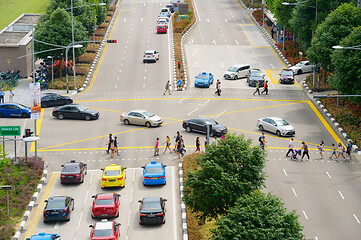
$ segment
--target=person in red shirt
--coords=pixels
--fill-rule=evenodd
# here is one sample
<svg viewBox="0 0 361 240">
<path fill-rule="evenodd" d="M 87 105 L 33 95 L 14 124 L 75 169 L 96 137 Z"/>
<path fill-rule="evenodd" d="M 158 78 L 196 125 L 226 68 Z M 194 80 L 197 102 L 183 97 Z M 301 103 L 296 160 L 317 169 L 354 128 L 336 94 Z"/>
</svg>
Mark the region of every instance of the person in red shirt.
<svg viewBox="0 0 361 240">
<path fill-rule="evenodd" d="M 264 89 L 261 93 L 262 95 L 265 91 L 267 96 L 268 94 L 268 81 L 265 81 L 264 88 Z"/>
</svg>

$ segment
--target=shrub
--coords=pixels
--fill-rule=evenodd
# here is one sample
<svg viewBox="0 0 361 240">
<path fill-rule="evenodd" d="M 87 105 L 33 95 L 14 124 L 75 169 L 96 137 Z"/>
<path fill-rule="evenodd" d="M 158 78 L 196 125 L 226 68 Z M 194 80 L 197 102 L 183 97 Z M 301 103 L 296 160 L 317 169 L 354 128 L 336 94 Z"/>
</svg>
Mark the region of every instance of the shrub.
<svg viewBox="0 0 361 240">
<path fill-rule="evenodd" d="M 104 37 L 105 33 L 106 33 L 106 29 L 102 29 L 104 28 L 95 30 L 95 36 L 100 36 Z"/>
<path fill-rule="evenodd" d="M 255 18 L 258 23 L 262 26 L 263 24 L 263 10 L 256 10 L 252 12 L 253 17 Z"/>
<path fill-rule="evenodd" d="M 108 10 L 109 11 L 113 11 L 113 13 L 116 9 L 116 7 L 114 6 L 110 6 Z"/>
<path fill-rule="evenodd" d="M 82 76 L 84 76 L 88 74 L 88 70 L 86 68 L 80 67 L 76 67 L 76 74 Z"/>
<path fill-rule="evenodd" d="M 109 25 L 110 24 L 103 23 L 99 25 L 98 28 L 99 29 L 103 28 L 107 28 Z"/>
<path fill-rule="evenodd" d="M 105 22 L 110 22 L 112 17 L 111 16 L 107 16 L 105 20 Z"/>
<path fill-rule="evenodd" d="M 89 56 L 85 55 L 86 56 L 82 56 L 78 57 L 78 58 L 76 62 L 77 63 L 82 63 L 91 64 L 93 62 L 93 58 Z M 77 69 L 78 69 L 76 66 L 76 72 L 78 73 Z"/>
</svg>

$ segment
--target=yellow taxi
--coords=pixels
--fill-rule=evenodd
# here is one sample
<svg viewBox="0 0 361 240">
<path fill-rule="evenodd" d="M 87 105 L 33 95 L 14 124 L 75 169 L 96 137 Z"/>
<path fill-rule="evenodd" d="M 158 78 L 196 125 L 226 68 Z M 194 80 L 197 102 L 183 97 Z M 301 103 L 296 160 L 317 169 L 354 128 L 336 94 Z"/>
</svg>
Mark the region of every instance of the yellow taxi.
<svg viewBox="0 0 361 240">
<path fill-rule="evenodd" d="M 126 167 L 121 166 L 121 165 L 112 164 L 108 166 L 105 166 L 107 167 L 100 169 L 103 171 L 101 179 L 101 187 L 102 189 L 106 187 L 124 187 L 125 185 L 126 171 Z"/>
</svg>

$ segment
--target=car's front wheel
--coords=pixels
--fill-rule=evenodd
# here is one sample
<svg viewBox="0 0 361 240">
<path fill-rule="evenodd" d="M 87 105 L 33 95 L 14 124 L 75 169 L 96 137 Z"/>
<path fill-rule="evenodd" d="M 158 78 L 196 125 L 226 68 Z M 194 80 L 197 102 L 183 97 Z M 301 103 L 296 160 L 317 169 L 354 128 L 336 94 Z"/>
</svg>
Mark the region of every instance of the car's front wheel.
<svg viewBox="0 0 361 240">
<path fill-rule="evenodd" d="M 302 74 L 302 70 L 298 70 L 297 73 L 298 74 Z"/>
<path fill-rule="evenodd" d="M 281 135 L 281 133 L 278 129 L 276 132 L 276 135 L 280 137 Z"/>
<path fill-rule="evenodd" d="M 90 115 L 85 115 L 85 120 L 90 121 L 88 120 L 92 120 L 91 119 Z"/>
<path fill-rule="evenodd" d="M 192 131 L 190 127 L 188 125 L 186 128 L 186 132 L 189 133 Z"/>
<path fill-rule="evenodd" d="M 58 118 L 59 120 L 63 120 L 64 119 L 64 115 L 62 114 L 58 114 Z"/>
</svg>

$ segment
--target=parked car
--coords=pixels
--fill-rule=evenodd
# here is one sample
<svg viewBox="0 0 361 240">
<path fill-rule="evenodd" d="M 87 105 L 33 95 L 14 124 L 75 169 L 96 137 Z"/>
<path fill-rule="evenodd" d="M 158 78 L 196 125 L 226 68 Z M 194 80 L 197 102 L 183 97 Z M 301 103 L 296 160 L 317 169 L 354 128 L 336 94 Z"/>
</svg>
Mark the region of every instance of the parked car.
<svg viewBox="0 0 361 240">
<path fill-rule="evenodd" d="M 43 215 L 43 221 L 44 223 L 52 221 L 62 221 L 64 220 L 69 221 L 71 216 L 71 213 L 74 209 L 74 199 L 68 196 L 54 196 L 56 197 L 51 197 L 46 200 L 45 199 L 46 204 L 44 208 Z"/>
<path fill-rule="evenodd" d="M 161 8 L 160 13 L 161 14 L 166 14 L 169 18 L 171 15 L 171 10 L 167 7 L 163 8 Z"/>
<path fill-rule="evenodd" d="M 149 163 L 144 166 L 142 166 L 143 170 L 143 185 L 165 185 L 166 183 L 166 173 L 165 169 L 167 165 L 163 165 L 162 163 L 158 163 L 155 161 L 151 161 L 153 162 Z"/>
<path fill-rule="evenodd" d="M 281 118 L 277 117 L 265 117 L 267 118 L 262 118 L 258 119 L 257 123 L 257 127 L 258 127 L 260 131 L 266 131 L 274 133 L 278 136 L 294 136 L 295 134 L 295 128 L 288 123 L 288 122 Z"/>
<path fill-rule="evenodd" d="M 150 112 L 143 110 L 134 110 L 127 113 L 124 113 L 120 115 L 120 121 L 125 123 L 123 124 L 127 125 L 131 124 L 138 125 L 142 125 L 148 127 L 148 128 L 154 126 L 160 126 L 163 122 L 162 118 Z"/>
<path fill-rule="evenodd" d="M 238 64 L 231 67 L 225 72 L 224 77 L 225 79 L 229 79 L 236 80 L 240 78 L 246 77 L 248 72 L 250 68 L 250 65 L 248 64 Z"/>
<path fill-rule="evenodd" d="M 119 238 L 120 232 L 120 228 L 121 224 L 116 222 L 117 221 L 108 221 L 107 219 L 103 219 L 99 222 L 94 223 L 94 225 L 88 225 L 91 229 L 90 234 L 90 240 L 118 240 Z"/>
<path fill-rule="evenodd" d="M 195 78 L 195 87 L 205 87 L 209 88 L 212 83 L 213 85 L 214 77 L 212 73 L 205 72 L 201 72 L 203 73 L 199 73 Z"/>
<path fill-rule="evenodd" d="M 289 83 L 294 84 L 294 74 L 292 70 L 290 69 L 283 69 L 279 75 L 280 75 L 280 82 L 281 84 L 285 83 Z"/>
<path fill-rule="evenodd" d="M 63 165 L 61 165 L 62 169 L 60 177 L 61 183 L 61 184 L 68 183 L 82 183 L 84 182 L 84 178 L 87 173 L 87 164 L 86 164 L 82 162 L 78 162 L 74 160 L 71 160 L 71 161 Z"/>
<path fill-rule="evenodd" d="M 4 104 L 0 104 L 0 118 L 3 117 L 12 117 L 10 118 L 16 117 L 29 118 L 31 115 L 31 108 L 17 103 L 2 103 Z"/>
<path fill-rule="evenodd" d="M 313 67 L 315 66 L 313 65 L 308 61 L 302 61 L 298 63 L 294 66 L 290 67 L 290 68 L 294 73 L 295 74 L 300 74 L 308 72 L 311 72 Z"/>
<path fill-rule="evenodd" d="M 100 115 L 98 110 L 89 109 L 81 105 L 75 104 L 68 104 L 70 105 L 66 105 L 58 107 L 53 109 L 52 116 L 53 116 L 61 120 L 65 118 L 68 119 L 84 119 L 88 121 L 98 119 Z"/>
<path fill-rule="evenodd" d="M 61 236 L 57 234 L 52 234 L 40 233 L 37 235 L 32 235 L 31 238 L 26 238 L 26 240 L 57 240 L 55 239 L 61 240 Z"/>
<path fill-rule="evenodd" d="M 120 194 L 114 193 L 100 193 L 92 196 L 93 200 L 91 216 L 93 218 L 99 218 L 118 217 L 119 215 L 119 200 Z"/>
<path fill-rule="evenodd" d="M 58 106 L 60 106 L 73 103 L 73 101 L 70 97 L 66 96 L 62 96 L 58 94 L 54 93 L 43 93 L 41 97 L 41 106 L 44 108 Z"/>
<path fill-rule="evenodd" d="M 147 224 L 157 224 L 159 223 L 164 224 L 165 222 L 165 202 L 168 200 L 161 198 L 163 197 L 146 197 L 141 200 L 137 201 L 140 203 L 139 218 L 139 223 L 140 225 Z"/>
<path fill-rule="evenodd" d="M 196 118 L 184 120 L 182 126 L 188 133 L 193 132 L 197 132 L 207 134 L 207 125 L 211 126 L 210 127 L 209 132 L 210 130 L 210 136 L 221 136 L 226 134 L 228 130 L 226 127 L 220 124 L 214 120 L 210 118 L 204 117 L 198 117 Z"/>
<path fill-rule="evenodd" d="M 157 24 L 160 25 L 166 25 L 168 28 L 168 23 L 167 19 L 163 18 L 159 18 L 157 21 Z"/>
<path fill-rule="evenodd" d="M 126 169 L 127 168 L 120 165 L 112 164 L 108 166 L 105 166 L 107 167 L 100 169 L 104 172 L 102 172 L 101 181 L 101 187 L 102 189 L 106 187 L 125 187 Z"/>
<path fill-rule="evenodd" d="M 259 86 L 262 87 L 264 86 L 265 81 L 263 73 L 258 69 L 250 69 L 247 75 L 247 82 L 249 86 L 251 86 L 255 87 L 257 82 L 258 80 L 259 82 Z"/>
<path fill-rule="evenodd" d="M 173 13 L 175 12 L 175 8 L 173 4 L 168 4 L 167 3 L 166 8 L 168 8 L 172 14 Z"/>
<path fill-rule="evenodd" d="M 167 25 L 163 24 L 159 24 L 158 26 L 157 24 L 157 34 L 162 33 L 167 33 Z"/>
<path fill-rule="evenodd" d="M 158 18 L 157 22 L 159 22 L 161 20 L 165 20 L 167 23 L 167 25 L 169 21 L 169 17 L 165 14 L 162 14 L 158 16 Z"/>
<path fill-rule="evenodd" d="M 150 62 L 148 61 L 155 62 L 158 60 L 159 60 L 159 52 L 155 50 L 149 50 L 145 51 L 143 58 L 143 63 Z"/>
</svg>

